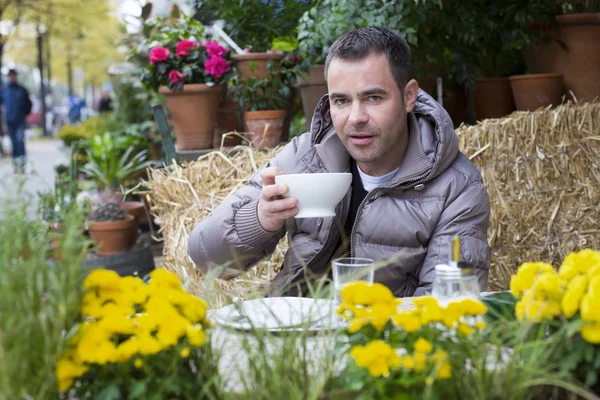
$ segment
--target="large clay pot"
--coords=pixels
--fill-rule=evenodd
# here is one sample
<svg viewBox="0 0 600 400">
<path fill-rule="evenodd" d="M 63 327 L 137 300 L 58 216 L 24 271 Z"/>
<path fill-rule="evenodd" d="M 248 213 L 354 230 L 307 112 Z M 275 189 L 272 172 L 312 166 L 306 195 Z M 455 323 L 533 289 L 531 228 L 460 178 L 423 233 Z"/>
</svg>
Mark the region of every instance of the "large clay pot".
<svg viewBox="0 0 600 400">
<path fill-rule="evenodd" d="M 222 101 L 224 90 L 224 86 L 220 85 L 215 85 L 210 87 L 204 84 L 185 84 L 182 91 L 171 91 L 166 87 L 161 87 L 159 90 L 165 97 L 167 107 L 171 116 L 177 141 L 178 150 L 195 150 L 212 148 L 213 144 L 213 139 L 219 105 Z"/>
<path fill-rule="evenodd" d="M 131 246 L 131 233 L 133 228 L 136 224 L 134 217 L 130 215 L 126 215 L 126 219 L 121 221 L 88 221 L 89 233 L 95 245 L 97 255 L 104 256 L 119 254 L 128 251 Z"/>
<path fill-rule="evenodd" d="M 458 127 L 462 123 L 467 122 L 468 112 L 468 105 L 469 101 L 465 88 L 459 87 L 457 88 L 448 88 L 443 90 L 443 106 L 450 116 L 453 122 L 454 127 Z"/>
<path fill-rule="evenodd" d="M 480 120 L 491 118 L 497 118 L 505 116 L 514 111 L 515 107 L 510 81 L 506 76 L 502 78 L 481 78 L 476 81 L 476 85 L 474 93 L 475 99 L 475 109 L 477 117 Z"/>
<path fill-rule="evenodd" d="M 564 75 L 564 85 L 567 95 L 571 90 L 578 101 L 591 101 L 600 96 L 600 13 L 573 14 L 559 15 L 555 18 L 557 25 L 552 28 L 540 31 L 545 40 L 538 40 L 524 53 L 529 71 L 533 73 L 559 73 Z"/>
<path fill-rule="evenodd" d="M 139 225 L 142 221 L 146 217 L 143 203 L 138 201 L 121 201 L 121 207 L 125 210 L 126 214 L 130 215 L 134 217 L 135 223 L 132 229 L 130 240 L 132 246 L 137 242 Z"/>
<path fill-rule="evenodd" d="M 260 79 L 265 79 L 267 72 L 267 61 L 272 60 L 273 67 L 275 70 L 279 69 L 280 62 L 284 56 L 283 54 L 273 53 L 254 53 L 249 53 L 232 55 L 232 58 L 235 62 L 236 68 L 242 79 L 245 79 L 252 76 L 256 76 Z M 254 71 L 250 66 L 254 63 Z"/>
<path fill-rule="evenodd" d="M 244 119 L 247 127 L 247 131 L 246 135 L 254 147 L 259 149 L 276 147 L 280 142 L 282 130 L 284 124 L 284 120 L 286 116 L 286 110 L 270 110 L 266 111 L 250 111 L 244 113 Z"/>
<path fill-rule="evenodd" d="M 325 66 L 324 64 L 312 65 L 306 75 L 306 80 L 299 75 L 297 77 L 297 82 L 302 100 L 304 113 L 306 121 L 305 124 L 305 129 L 308 130 L 310 126 L 315 109 L 320 100 L 327 92 L 327 86 L 324 74 Z"/>
<path fill-rule="evenodd" d="M 563 74 L 549 73 L 551 74 L 541 74 L 519 75 L 509 77 L 517 110 L 522 111 L 533 111 L 550 105 L 555 106 L 560 105 L 563 92 Z"/>
<path fill-rule="evenodd" d="M 243 128 L 239 104 L 231 96 L 227 95 L 219 107 L 217 115 L 217 122 L 215 130 L 213 148 L 220 149 L 223 140 L 223 146 L 227 147 L 235 146 L 241 143 L 241 138 L 237 136 L 227 136 L 223 139 L 223 135 L 232 132 L 242 132 Z"/>
</svg>

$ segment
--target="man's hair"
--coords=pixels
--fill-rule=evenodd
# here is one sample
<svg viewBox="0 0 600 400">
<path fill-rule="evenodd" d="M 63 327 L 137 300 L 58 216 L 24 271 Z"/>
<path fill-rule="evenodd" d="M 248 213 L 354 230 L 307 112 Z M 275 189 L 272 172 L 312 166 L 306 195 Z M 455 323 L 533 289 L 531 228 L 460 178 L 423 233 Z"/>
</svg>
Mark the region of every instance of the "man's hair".
<svg viewBox="0 0 600 400">
<path fill-rule="evenodd" d="M 18 73 L 16 69 L 11 69 L 8 71 L 8 75 L 18 75 Z"/>
<path fill-rule="evenodd" d="M 390 29 L 381 27 L 369 26 L 348 32 L 339 37 L 330 47 L 325 66 L 325 78 L 327 81 L 327 75 L 330 63 L 335 58 L 347 61 L 358 61 L 363 59 L 372 54 L 385 54 L 388 60 L 391 72 L 400 90 L 402 90 L 406 84 L 412 77 L 412 71 L 410 47 L 404 38 Z"/>
</svg>

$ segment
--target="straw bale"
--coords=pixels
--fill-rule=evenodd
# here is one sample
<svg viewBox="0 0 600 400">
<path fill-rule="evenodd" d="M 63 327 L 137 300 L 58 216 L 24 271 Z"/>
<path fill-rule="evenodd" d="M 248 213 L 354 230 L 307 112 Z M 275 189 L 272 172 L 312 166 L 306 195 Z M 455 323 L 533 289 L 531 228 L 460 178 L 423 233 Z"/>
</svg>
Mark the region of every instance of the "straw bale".
<svg viewBox="0 0 600 400">
<path fill-rule="evenodd" d="M 191 293 L 207 298 L 205 277 L 194 264 L 187 254 L 187 246 L 189 235 L 196 224 L 203 219 L 234 191 L 247 183 L 254 173 L 277 153 L 281 147 L 267 151 L 261 151 L 245 146 L 239 146 L 228 153 L 218 150 L 209 153 L 195 161 L 179 165 L 175 163 L 168 168 L 150 169 L 147 185 L 151 191 L 150 197 L 151 211 L 161 222 L 160 230 L 164 241 L 163 253 L 164 259 L 163 267 L 178 274 Z M 261 262 L 248 273 L 231 281 L 213 279 L 209 301 L 213 307 L 218 307 L 230 301 L 230 297 L 238 295 L 245 297 L 263 291 L 281 267 L 284 253 L 287 248 L 287 239 L 282 239 L 275 252 L 269 259 Z"/>
<path fill-rule="evenodd" d="M 457 129 L 461 149 L 481 171 L 490 197 L 491 215 L 488 237 L 492 250 L 490 290 L 508 289 L 509 277 L 523 261 L 543 260 L 558 266 L 567 253 L 584 248 L 600 249 L 600 175 L 598 149 L 600 145 L 600 103 L 573 104 L 568 103 L 553 109 L 545 109 L 534 112 L 516 112 L 504 118 L 484 120 L 473 126 L 462 126 Z M 261 152 L 248 147 L 239 147 L 236 155 L 215 151 L 194 162 L 172 166 L 172 172 L 162 169 L 151 170 L 148 185 L 151 190 L 152 211 L 163 223 L 165 268 L 175 271 L 185 281 L 189 282 L 191 291 L 206 298 L 204 278 L 187 255 L 188 236 L 194 226 L 236 189 L 246 183 L 256 170 L 280 150 Z M 211 298 L 212 306 L 217 307 L 229 301 L 228 297 L 260 293 L 281 266 L 287 243 L 284 238 L 271 259 L 261 262 L 247 274 L 232 281 L 214 280 L 216 297 Z"/>
<path fill-rule="evenodd" d="M 544 109 L 533 112 L 516 112 L 504 118 L 484 120 L 473 126 L 461 126 L 457 131 L 461 149 L 481 171 L 489 194 L 491 205 L 491 217 L 488 238 L 493 252 L 489 287 L 493 290 L 508 289 L 510 277 L 523 261 L 547 261 L 558 267 L 567 253 L 585 248 L 600 249 L 600 175 L 598 151 L 600 143 L 600 103 L 585 103 L 580 105 L 568 103 L 553 109 Z"/>
</svg>

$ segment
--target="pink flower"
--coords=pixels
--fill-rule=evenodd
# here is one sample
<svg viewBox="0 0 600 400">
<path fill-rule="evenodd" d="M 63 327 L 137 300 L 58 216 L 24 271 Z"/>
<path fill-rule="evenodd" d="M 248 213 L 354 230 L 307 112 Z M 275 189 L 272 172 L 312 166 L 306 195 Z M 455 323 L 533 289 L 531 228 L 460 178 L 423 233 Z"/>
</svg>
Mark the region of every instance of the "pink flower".
<svg viewBox="0 0 600 400">
<path fill-rule="evenodd" d="M 190 40 L 185 39 L 178 43 L 176 50 L 176 56 L 178 57 L 185 56 L 189 55 L 190 51 L 191 50 L 200 46 L 200 44 L 201 43 Z"/>
<path fill-rule="evenodd" d="M 169 74 L 168 76 L 172 83 L 174 84 L 178 84 L 178 83 L 183 81 L 184 80 L 184 76 L 181 72 L 174 70 L 172 70 Z"/>
<path fill-rule="evenodd" d="M 158 62 L 166 61 L 167 60 L 170 53 L 171 52 L 167 49 L 163 47 L 157 46 L 159 47 L 155 47 L 150 51 L 149 55 L 149 59 L 151 64 L 155 64 Z"/>
<path fill-rule="evenodd" d="M 230 67 L 227 61 L 223 57 L 219 56 L 209 58 L 204 64 L 204 67 L 207 73 L 217 78 L 219 78 L 224 75 L 228 70 L 229 72 Z"/>
<path fill-rule="evenodd" d="M 208 41 L 204 43 L 204 47 L 206 47 L 209 57 L 221 57 L 228 52 L 228 50 L 221 46 L 218 42 L 214 41 Z"/>
</svg>

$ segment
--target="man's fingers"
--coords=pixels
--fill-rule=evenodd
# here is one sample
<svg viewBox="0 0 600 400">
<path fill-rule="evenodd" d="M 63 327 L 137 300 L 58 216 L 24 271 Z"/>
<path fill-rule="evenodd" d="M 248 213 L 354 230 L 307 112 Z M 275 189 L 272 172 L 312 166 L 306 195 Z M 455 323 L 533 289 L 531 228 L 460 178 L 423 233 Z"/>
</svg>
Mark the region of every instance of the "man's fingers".
<svg viewBox="0 0 600 400">
<path fill-rule="evenodd" d="M 264 186 L 261 192 L 261 195 L 264 200 L 269 201 L 272 199 L 287 193 L 288 190 L 287 185 L 277 185 L 273 184 L 273 185 Z"/>
<path fill-rule="evenodd" d="M 284 172 L 280 169 L 276 167 L 268 167 L 261 171 L 261 177 L 263 185 L 264 186 L 271 185 L 275 184 L 275 176 L 284 174 Z"/>
<path fill-rule="evenodd" d="M 297 200 L 294 198 L 284 198 L 286 199 L 277 200 L 266 202 L 264 206 L 266 211 L 271 214 L 277 214 L 283 212 L 288 211 L 293 208 L 295 208 L 297 204 Z"/>
</svg>

